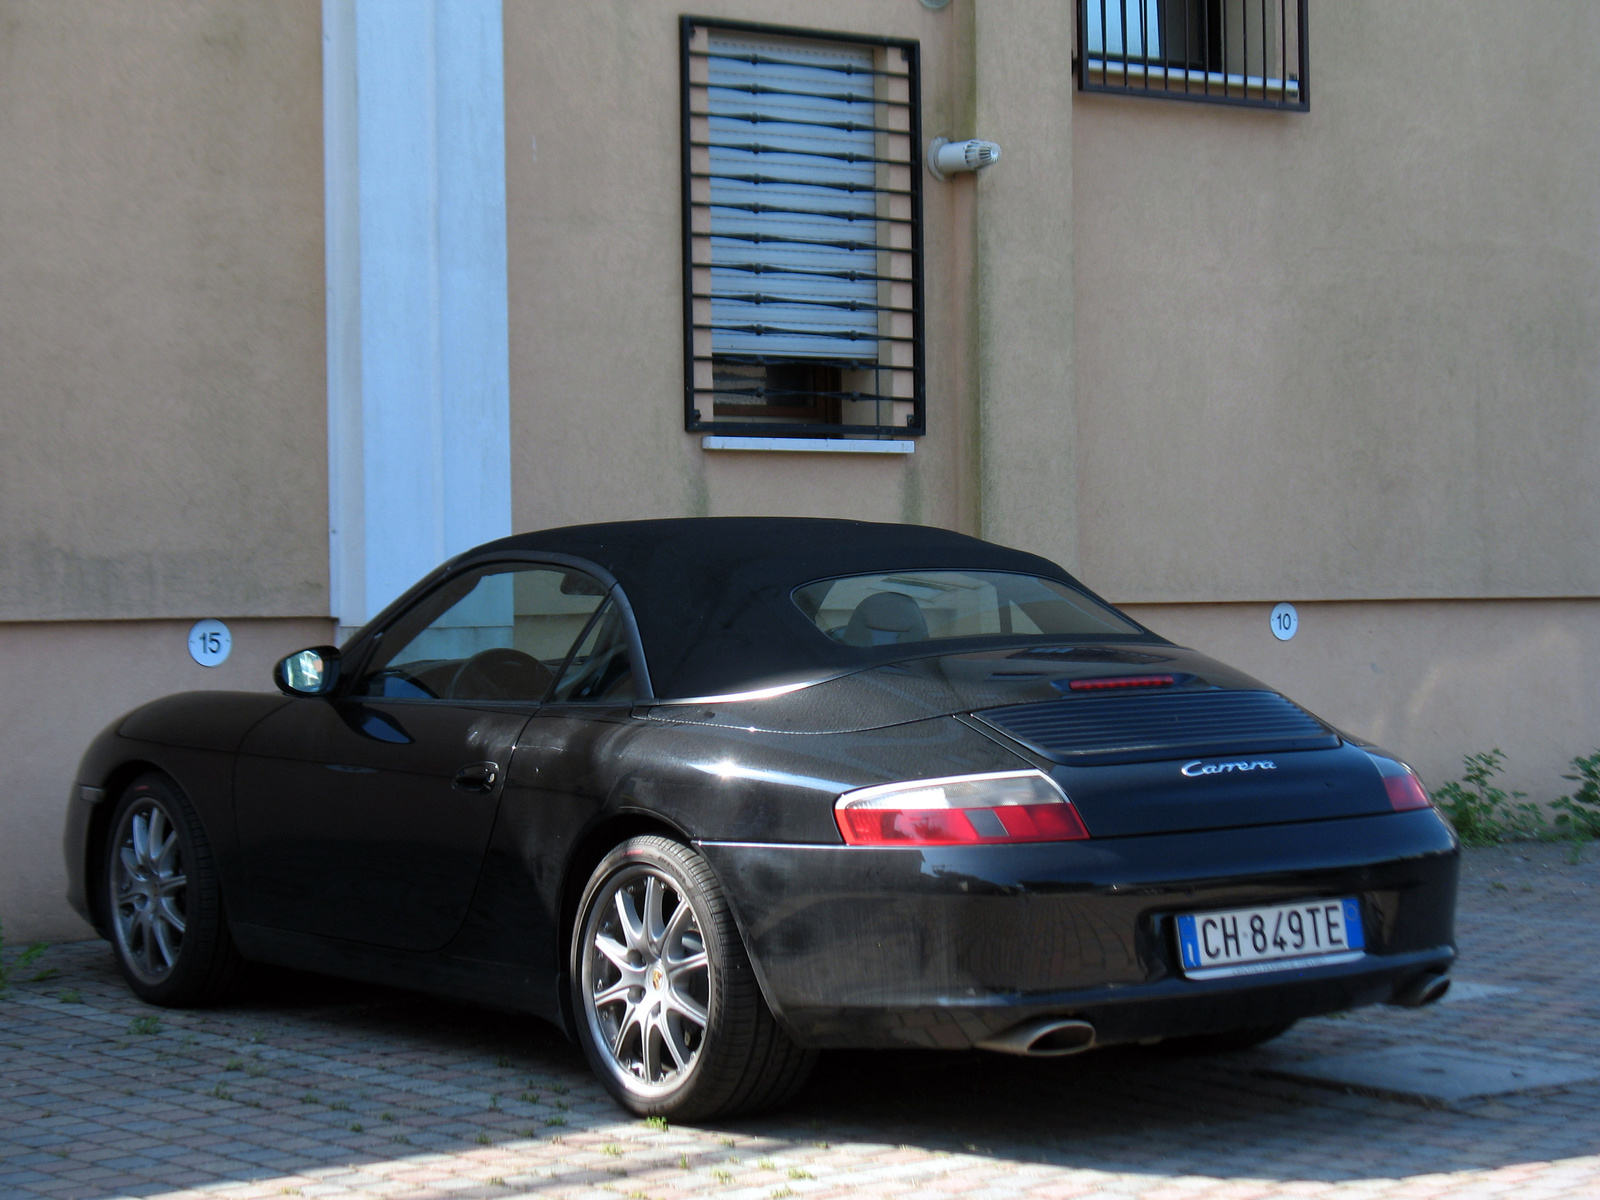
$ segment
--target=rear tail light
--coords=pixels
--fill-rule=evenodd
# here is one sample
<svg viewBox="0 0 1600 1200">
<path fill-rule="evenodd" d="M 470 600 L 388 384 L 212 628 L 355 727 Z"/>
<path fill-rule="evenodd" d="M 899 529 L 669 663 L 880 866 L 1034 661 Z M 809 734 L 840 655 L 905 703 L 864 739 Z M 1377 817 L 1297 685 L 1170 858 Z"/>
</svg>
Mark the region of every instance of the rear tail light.
<svg viewBox="0 0 1600 1200">
<path fill-rule="evenodd" d="M 1426 808 L 1432 803 L 1418 776 L 1402 762 L 1369 752 L 1369 756 L 1379 770 L 1391 807 L 1396 811 L 1405 811 Z"/>
<path fill-rule="evenodd" d="M 845 842 L 852 845 L 888 846 L 992 844 L 1086 839 L 1090 836 L 1076 810 L 1060 787 L 1042 771 L 1026 770 L 899 782 L 860 789 L 841 795 L 835 805 L 836 820 Z"/>
<path fill-rule="evenodd" d="M 1099 678 L 1083 678 L 1071 680 L 1068 686 L 1069 690 L 1078 691 L 1093 691 L 1124 688 L 1157 687 L 1174 686 L 1175 676 L 1168 674 L 1151 674 L 1149 675 L 1129 675 Z"/>
</svg>

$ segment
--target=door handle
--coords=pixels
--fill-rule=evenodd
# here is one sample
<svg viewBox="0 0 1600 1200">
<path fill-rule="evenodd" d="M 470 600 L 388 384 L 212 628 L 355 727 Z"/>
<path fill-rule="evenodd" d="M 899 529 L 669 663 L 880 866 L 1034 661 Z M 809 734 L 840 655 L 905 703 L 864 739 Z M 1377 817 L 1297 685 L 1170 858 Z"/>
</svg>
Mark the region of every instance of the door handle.
<svg viewBox="0 0 1600 1200">
<path fill-rule="evenodd" d="M 499 770 L 498 764 L 490 761 L 469 764 L 460 768 L 454 777 L 453 783 L 456 788 L 467 792 L 486 793 L 491 792 L 497 783 Z"/>
</svg>

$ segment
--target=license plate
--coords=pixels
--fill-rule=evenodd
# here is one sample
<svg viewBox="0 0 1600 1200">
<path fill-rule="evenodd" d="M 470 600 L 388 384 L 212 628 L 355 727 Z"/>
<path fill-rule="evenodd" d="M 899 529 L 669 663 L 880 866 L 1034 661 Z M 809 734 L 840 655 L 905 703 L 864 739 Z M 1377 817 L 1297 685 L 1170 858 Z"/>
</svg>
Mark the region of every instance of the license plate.
<svg viewBox="0 0 1600 1200">
<path fill-rule="evenodd" d="M 1176 918 L 1183 974 L 1196 979 L 1267 973 L 1312 965 L 1326 965 L 1358 959 L 1364 955 L 1364 938 L 1359 906 L 1355 899 L 1341 898 L 1242 909 L 1182 914 Z"/>
</svg>

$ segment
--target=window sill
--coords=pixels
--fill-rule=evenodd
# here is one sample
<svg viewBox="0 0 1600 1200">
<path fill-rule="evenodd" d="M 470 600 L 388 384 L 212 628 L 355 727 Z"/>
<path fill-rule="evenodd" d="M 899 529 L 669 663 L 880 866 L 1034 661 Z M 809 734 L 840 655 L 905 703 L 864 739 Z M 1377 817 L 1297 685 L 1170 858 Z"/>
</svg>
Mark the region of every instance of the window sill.
<svg viewBox="0 0 1600 1200">
<path fill-rule="evenodd" d="M 830 438 L 763 437 L 753 436 L 705 435 L 702 440 L 702 449 L 709 451 L 776 451 L 820 453 L 912 454 L 916 448 L 913 440 L 882 440 Z"/>
<path fill-rule="evenodd" d="M 1301 101 L 1299 80 L 1143 64 L 1136 61 L 1090 57 L 1087 66 L 1088 80 L 1109 90 L 1147 90 L 1154 95 L 1224 100 L 1265 99 L 1294 103 Z"/>
</svg>

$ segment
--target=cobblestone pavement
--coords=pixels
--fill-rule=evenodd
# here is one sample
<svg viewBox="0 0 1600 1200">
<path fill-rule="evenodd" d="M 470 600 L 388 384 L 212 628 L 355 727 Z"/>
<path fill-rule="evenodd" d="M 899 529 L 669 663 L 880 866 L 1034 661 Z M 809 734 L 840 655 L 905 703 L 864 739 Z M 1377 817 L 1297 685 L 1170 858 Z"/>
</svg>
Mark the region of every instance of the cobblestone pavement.
<svg viewBox="0 0 1600 1200">
<path fill-rule="evenodd" d="M 592 1080 L 578 1051 L 542 1025 L 400 993 L 284 974 L 242 1006 L 188 1013 L 143 1007 L 120 985 L 107 948 L 97 941 L 53 947 L 0 1002 L 0 1197 L 281 1196 L 652 1198 L 683 1196 L 1139 1197 L 1143 1200 L 1245 1200 L 1252 1197 L 1600 1197 L 1600 1081 L 1445 1108 L 1318 1087 L 1269 1074 L 1306 1058 L 1419 1042 L 1571 1064 L 1600 1060 L 1600 846 L 1573 864 L 1564 845 L 1469 851 L 1462 894 L 1458 997 L 1420 1012 L 1384 1008 L 1306 1022 L 1267 1048 L 1202 1060 L 1120 1049 L 1054 1062 L 932 1053 L 832 1054 L 790 1110 L 758 1119 L 673 1128 L 625 1118 Z"/>
</svg>

